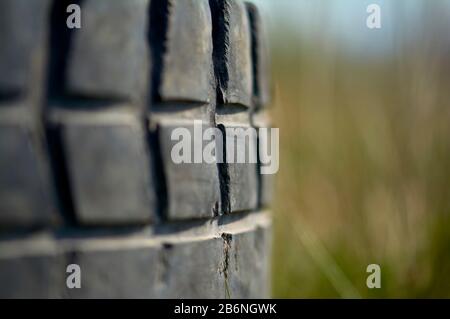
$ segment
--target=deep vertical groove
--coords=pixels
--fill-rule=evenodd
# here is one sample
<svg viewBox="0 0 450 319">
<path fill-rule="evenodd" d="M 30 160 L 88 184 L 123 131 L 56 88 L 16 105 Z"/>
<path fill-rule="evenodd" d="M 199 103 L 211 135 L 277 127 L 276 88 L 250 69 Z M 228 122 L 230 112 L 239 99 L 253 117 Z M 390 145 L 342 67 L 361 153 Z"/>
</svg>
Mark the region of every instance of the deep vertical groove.
<svg viewBox="0 0 450 319">
<path fill-rule="evenodd" d="M 77 4 L 81 6 L 83 0 L 55 0 L 52 5 L 50 21 L 50 57 L 48 62 L 49 66 L 48 83 L 47 92 L 49 100 L 54 100 L 62 97 L 65 89 L 66 75 L 68 60 L 68 56 L 70 49 L 73 30 L 68 28 L 66 25 L 66 20 L 67 16 L 66 9 L 69 4 Z"/>
<path fill-rule="evenodd" d="M 156 192 L 157 208 L 157 217 L 160 222 L 167 221 L 168 201 L 168 197 L 166 180 L 164 163 L 161 151 L 160 138 L 159 140 L 158 128 L 153 129 L 147 129 L 147 140 L 149 141 L 151 165 L 151 169 L 153 181 L 155 185 Z"/>
<path fill-rule="evenodd" d="M 251 126 L 255 127 L 255 124 L 253 120 L 254 114 L 260 106 L 258 97 L 260 96 L 260 89 L 261 91 L 259 80 L 259 66 L 260 60 L 259 51 L 258 24 L 257 8 L 254 4 L 250 3 L 246 3 L 246 10 L 248 15 L 250 27 L 251 41 L 251 49 L 252 65 L 253 81 L 252 104 L 250 112 L 250 122 Z M 262 206 L 262 201 L 263 181 L 261 173 L 260 148 L 260 139 L 258 135 L 257 140 L 257 163 L 256 167 L 257 179 L 257 207 L 259 210 Z"/>
<path fill-rule="evenodd" d="M 71 44 L 72 34 L 72 30 L 66 27 L 66 9 L 68 5 L 73 3 L 81 6 L 82 0 L 55 0 L 52 4 L 50 20 L 50 48 L 48 64 L 46 105 L 47 111 L 55 101 L 62 98 L 64 94 L 66 74 L 68 59 L 67 59 Z M 76 216 L 70 181 L 64 144 L 61 136 L 63 128 L 59 126 L 46 127 L 45 133 L 49 156 L 50 163 L 55 190 L 57 196 L 58 206 L 62 216 L 67 224 L 73 226 L 78 224 Z M 47 121 L 44 111 L 44 123 Z"/>
<path fill-rule="evenodd" d="M 253 108 L 257 108 L 260 106 L 255 104 L 257 100 L 256 97 L 260 96 L 259 75 L 259 58 L 260 60 L 258 49 L 259 46 L 257 17 L 256 8 L 252 3 L 246 3 L 246 7 L 249 19 L 250 26 L 251 42 L 251 52 L 252 62 L 253 82 Z"/>
<path fill-rule="evenodd" d="M 167 49 L 166 45 L 166 41 L 168 29 L 168 24 L 170 4 L 170 0 L 152 0 L 149 9 L 149 15 L 150 19 L 148 36 L 150 47 L 152 60 L 151 81 L 151 96 L 153 101 L 157 102 L 161 100 L 159 92 L 163 68 L 163 59 Z"/>
<path fill-rule="evenodd" d="M 224 93 L 228 85 L 227 56 L 229 37 L 229 3 L 225 0 L 209 0 L 212 20 L 213 60 L 216 89 L 216 104 L 215 111 L 217 112 L 218 108 L 225 103 Z M 231 211 L 230 200 L 230 183 L 229 168 L 226 159 L 226 130 L 224 125 L 220 124 L 215 126 L 221 130 L 223 138 L 222 153 L 222 163 L 217 162 L 219 177 L 221 202 L 220 209 L 220 214 L 227 214 Z"/>
<path fill-rule="evenodd" d="M 231 209 L 229 194 L 230 192 L 230 182 L 229 171 L 228 173 L 229 168 L 227 162 L 226 139 L 226 131 L 225 126 L 220 124 L 218 127 L 221 130 L 223 138 L 222 152 L 222 156 L 223 162 L 217 164 L 219 175 L 221 202 L 221 207 L 220 209 L 222 214 L 226 214 L 230 213 Z"/>
<path fill-rule="evenodd" d="M 78 221 L 77 221 L 70 183 L 68 171 L 66 154 L 61 136 L 62 132 L 62 128 L 58 125 L 46 129 L 46 135 L 50 161 L 58 204 L 59 209 L 64 220 L 69 226 L 74 226 L 78 225 Z"/>
<path fill-rule="evenodd" d="M 229 76 L 227 70 L 227 56 L 229 40 L 229 22 L 230 24 L 229 14 L 230 10 L 228 1 L 224 0 L 209 0 L 210 7 L 211 11 L 212 21 L 213 49 L 213 58 L 214 68 L 217 84 L 216 88 L 218 105 L 225 104 L 225 93 L 228 86 Z"/>
<path fill-rule="evenodd" d="M 163 63 L 164 56 L 167 49 L 167 36 L 169 19 L 170 3 L 171 0 L 151 0 L 148 15 L 149 19 L 148 40 L 150 51 L 152 69 L 150 75 L 150 92 L 148 104 L 149 108 L 153 104 L 161 101 L 159 90 L 162 81 Z M 149 154 L 151 162 L 151 172 L 156 191 L 156 216 L 159 221 L 163 222 L 167 220 L 168 202 L 168 197 L 164 163 L 161 151 L 158 127 L 151 127 L 151 120 L 146 120 L 145 124 L 147 135 L 148 146 L 150 151 Z"/>
</svg>

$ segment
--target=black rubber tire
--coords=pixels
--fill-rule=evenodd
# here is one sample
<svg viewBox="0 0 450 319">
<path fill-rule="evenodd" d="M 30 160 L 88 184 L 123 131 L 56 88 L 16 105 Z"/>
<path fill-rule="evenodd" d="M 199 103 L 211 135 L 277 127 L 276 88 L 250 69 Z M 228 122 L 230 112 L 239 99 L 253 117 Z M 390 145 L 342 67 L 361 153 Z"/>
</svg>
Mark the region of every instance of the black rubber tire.
<svg viewBox="0 0 450 319">
<path fill-rule="evenodd" d="M 266 107 L 269 102 L 268 63 L 260 17 L 254 5 L 232 0 L 1 0 L 0 6 L 0 160 L 0 297 L 41 298 L 253 298 L 269 296 L 270 216 L 265 210 L 271 202 L 271 180 L 259 174 L 259 164 L 174 164 L 170 158 L 172 128 L 182 126 L 192 131 L 196 120 L 202 120 L 204 126 L 224 129 L 228 127 L 268 126 Z M 81 29 L 69 29 L 66 25 L 68 5 L 74 3 L 81 7 Z M 77 263 L 81 269 L 81 288 L 68 289 L 66 266 Z"/>
</svg>

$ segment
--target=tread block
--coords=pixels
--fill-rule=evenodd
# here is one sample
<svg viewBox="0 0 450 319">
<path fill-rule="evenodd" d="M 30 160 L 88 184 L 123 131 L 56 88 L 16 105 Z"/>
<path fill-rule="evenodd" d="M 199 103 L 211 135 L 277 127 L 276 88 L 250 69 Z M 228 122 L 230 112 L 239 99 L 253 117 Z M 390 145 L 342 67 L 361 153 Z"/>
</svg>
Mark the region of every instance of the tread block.
<svg viewBox="0 0 450 319">
<path fill-rule="evenodd" d="M 256 5 L 252 3 L 246 3 L 251 28 L 252 46 L 253 76 L 253 84 L 254 104 L 256 108 L 262 108 L 266 106 L 270 103 L 270 85 L 269 56 L 267 40 L 263 22 L 264 22 Z"/>
<path fill-rule="evenodd" d="M 230 210 L 231 212 L 244 211 L 256 209 L 257 205 L 257 175 L 256 177 L 257 169 L 256 164 L 228 164 L 228 170 L 230 178 L 230 187 L 229 198 Z"/>
<path fill-rule="evenodd" d="M 269 207 L 272 203 L 273 199 L 274 187 L 274 175 L 270 175 L 266 174 L 267 175 L 261 175 L 260 184 L 260 205 L 263 207 Z"/>
<path fill-rule="evenodd" d="M 251 52 L 251 43 L 250 26 L 247 12 L 243 2 L 234 0 L 210 0 L 211 7 L 213 15 L 213 25 L 215 54 L 216 73 L 219 77 L 219 96 L 223 104 L 239 104 L 250 107 L 251 106 L 253 82 Z"/>
<path fill-rule="evenodd" d="M 79 235 L 60 238 L 53 238 L 40 235 L 14 240 L 0 240 L 0 297 L 5 298 L 252 298 L 266 298 L 270 289 L 267 277 L 270 271 L 270 223 L 260 221 L 260 212 L 246 218 L 228 219 L 219 229 L 203 223 L 198 229 L 172 233 L 167 233 L 163 230 L 150 235 L 141 231 L 128 233 L 114 232 L 108 235 L 94 231 L 86 235 Z M 71 289 L 67 287 L 68 272 L 66 267 L 70 264 L 80 265 L 81 275 L 81 288 Z"/>
<path fill-rule="evenodd" d="M 72 252 L 76 257 L 76 263 L 80 266 L 82 277 L 81 289 L 66 289 L 66 294 L 71 298 L 132 298 L 141 299 L 156 298 L 155 291 L 157 280 L 157 269 L 156 264 L 159 254 L 158 247 L 151 247 L 141 248 L 130 246 L 127 248 L 122 248 L 118 247 L 113 249 L 80 249 Z"/>
<path fill-rule="evenodd" d="M 47 28 L 48 0 L 1 0 L 0 6 L 0 94 L 11 95 L 20 94 L 28 88 L 33 81 L 33 70 L 38 62 L 37 56 L 43 56 L 44 37 Z"/>
<path fill-rule="evenodd" d="M 172 141 L 171 137 L 173 130 L 178 128 L 187 130 L 192 138 L 194 135 L 194 124 L 188 121 L 181 123 L 161 123 L 159 127 L 159 140 L 162 160 L 165 166 L 164 173 L 166 181 L 167 195 L 167 215 L 168 219 L 198 218 L 203 217 L 212 217 L 216 215 L 220 201 L 220 185 L 218 171 L 216 163 L 208 164 L 203 161 L 200 163 L 193 163 L 194 153 L 194 146 L 191 144 L 191 163 L 182 163 L 178 164 L 173 161 L 171 154 L 173 147 L 180 142 L 177 140 Z M 208 142 L 203 141 L 203 149 Z M 204 130 L 207 126 L 203 124 Z M 193 138 L 188 143 L 192 143 Z"/>
<path fill-rule="evenodd" d="M 269 275 L 270 277 L 270 253 L 271 249 L 270 245 L 271 239 L 270 232 L 270 228 L 264 227 L 259 227 L 252 231 L 241 233 L 234 235 L 223 236 L 228 243 L 229 250 L 228 273 L 227 278 L 229 278 L 228 283 L 231 298 L 238 296 L 241 298 L 267 298 L 270 294 Z"/>
<path fill-rule="evenodd" d="M 250 163 L 250 154 L 252 154 L 253 158 L 257 159 L 257 136 L 254 134 L 247 134 L 248 127 L 227 126 L 221 131 L 225 130 L 225 143 L 227 163 L 226 167 L 228 176 L 228 208 L 230 212 L 251 210 L 257 208 L 258 194 L 257 163 Z M 238 156 L 245 156 L 245 162 L 238 161 Z M 234 160 L 228 161 L 232 154 L 234 154 Z"/>
<path fill-rule="evenodd" d="M 259 203 L 260 207 L 269 207 L 272 203 L 274 191 L 275 175 L 273 174 L 259 174 Z M 253 124 L 258 128 L 264 127 L 267 128 L 271 126 L 264 111 L 259 111 L 252 114 L 253 118 Z M 262 165 L 261 160 L 258 153 L 258 162 L 261 170 Z M 268 144 L 271 139 L 271 132 L 269 129 L 268 134 Z"/>
<path fill-rule="evenodd" d="M 67 124 L 61 132 L 69 174 L 77 218 L 83 223 L 123 223 L 148 222 L 154 219 L 156 211 L 155 199 L 156 195 L 152 177 L 150 173 L 150 160 L 146 143 L 146 135 L 138 124 L 105 124 L 93 125 L 87 124 L 75 125 Z"/>
<path fill-rule="evenodd" d="M 224 262 L 222 238 L 212 238 L 204 240 L 182 243 L 174 245 L 166 245 L 163 249 L 163 258 L 165 270 L 160 292 L 161 298 L 225 298 L 224 275 L 221 271 Z"/>
<path fill-rule="evenodd" d="M 148 68 L 147 29 L 148 0 L 87 0 L 82 2 L 82 27 L 71 32 L 72 50 L 69 54 L 67 86 L 68 93 L 74 95 L 103 98 L 138 99 L 144 97 L 147 89 Z"/>
<path fill-rule="evenodd" d="M 255 238 L 256 233 L 252 232 L 237 235 L 235 241 L 230 244 L 226 242 L 221 237 L 167 244 L 142 247 L 142 242 L 136 241 L 140 246 L 127 245 L 123 248 L 106 249 L 102 247 L 76 250 L 70 253 L 76 257 L 75 261 L 80 266 L 82 273 L 82 289 L 65 289 L 65 294 L 71 298 L 224 298 L 228 296 L 240 298 L 244 297 L 267 296 L 267 282 L 260 282 L 268 273 L 268 259 L 264 251 L 266 242 L 256 243 L 261 237 Z M 254 282 L 256 275 L 259 282 Z M 248 270 L 239 268 L 247 266 Z"/>
<path fill-rule="evenodd" d="M 40 161 L 31 137 L 31 132 L 24 128 L 16 126 L 0 126 L 0 225 L 28 226 L 45 225 L 54 224 L 57 220 L 53 200 L 53 194 L 50 194 L 51 190 L 51 183 L 45 169 L 39 165 Z"/>
<path fill-rule="evenodd" d="M 165 53 L 163 58 L 163 62 L 159 95 L 162 100 L 192 101 L 209 102 L 211 97 L 213 64 L 212 59 L 212 28 L 211 15 L 209 7 L 208 0 L 168 0 L 169 11 L 167 35 L 165 41 Z"/>
<path fill-rule="evenodd" d="M 66 286 L 65 280 L 66 270 L 66 264 L 61 256 L 53 255 L 36 255 L 34 256 L 22 256 L 4 259 L 0 259 L 0 280 L 1 284 L 0 291 L 0 298 L 36 298 L 40 299 L 55 298 L 60 298 L 61 289 Z"/>
</svg>

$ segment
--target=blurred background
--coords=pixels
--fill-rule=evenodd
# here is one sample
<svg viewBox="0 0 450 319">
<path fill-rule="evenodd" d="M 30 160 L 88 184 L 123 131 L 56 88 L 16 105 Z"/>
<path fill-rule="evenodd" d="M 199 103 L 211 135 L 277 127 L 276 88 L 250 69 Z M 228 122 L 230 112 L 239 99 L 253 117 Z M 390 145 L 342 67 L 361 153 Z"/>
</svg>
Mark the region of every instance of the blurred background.
<svg viewBox="0 0 450 319">
<path fill-rule="evenodd" d="M 450 297 L 450 41 L 450 0 L 387 0 L 381 1 L 347 0 L 254 0 L 262 8 L 269 24 L 268 32 L 271 44 L 274 99 L 272 114 L 274 126 L 280 128 L 280 170 L 277 177 L 277 193 L 274 214 L 275 229 L 273 251 L 273 296 L 290 298 L 317 297 Z M 368 289 L 366 285 L 366 266 L 378 263 L 381 267 L 381 289 Z M 381 29 L 368 29 L 366 7 L 373 2 L 381 7 Z"/>
</svg>

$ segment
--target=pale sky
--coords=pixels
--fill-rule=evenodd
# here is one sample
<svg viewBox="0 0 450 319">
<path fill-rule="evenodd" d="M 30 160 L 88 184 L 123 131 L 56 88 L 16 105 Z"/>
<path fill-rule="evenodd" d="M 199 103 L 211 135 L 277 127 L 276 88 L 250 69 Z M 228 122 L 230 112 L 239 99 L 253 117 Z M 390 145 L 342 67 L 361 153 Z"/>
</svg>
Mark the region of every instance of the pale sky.
<svg viewBox="0 0 450 319">
<path fill-rule="evenodd" d="M 414 40 L 416 34 L 422 28 L 427 28 L 434 21 L 423 21 L 422 15 L 429 5 L 438 5 L 439 19 L 447 21 L 450 31 L 450 0 L 251 0 L 259 5 L 261 9 L 268 18 L 272 31 L 282 26 L 288 27 L 298 33 L 303 39 L 314 40 L 318 33 L 326 33 L 336 40 L 342 43 L 345 48 L 354 53 L 362 53 L 373 52 L 377 54 L 389 52 L 394 46 L 394 31 L 401 32 L 402 40 Z M 367 6 L 373 3 L 380 5 L 382 26 L 381 30 L 371 30 L 366 27 L 366 19 L 368 15 L 366 11 Z"/>
</svg>

